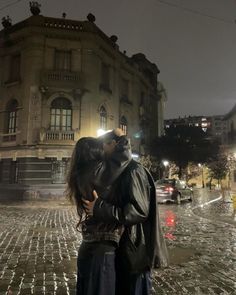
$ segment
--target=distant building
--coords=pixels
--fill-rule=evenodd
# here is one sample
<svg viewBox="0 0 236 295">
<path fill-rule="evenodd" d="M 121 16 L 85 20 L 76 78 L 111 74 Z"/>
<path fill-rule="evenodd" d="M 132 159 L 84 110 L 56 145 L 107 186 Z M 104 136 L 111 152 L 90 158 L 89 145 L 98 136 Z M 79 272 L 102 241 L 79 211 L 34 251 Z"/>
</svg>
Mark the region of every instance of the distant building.
<svg viewBox="0 0 236 295">
<path fill-rule="evenodd" d="M 236 104 L 229 113 L 224 116 L 224 119 L 227 125 L 226 134 L 226 143 L 231 146 L 236 146 Z"/>
<path fill-rule="evenodd" d="M 217 116 L 211 116 L 211 135 L 216 138 L 219 138 L 222 144 L 225 140 L 225 133 L 227 130 L 227 123 L 224 119 L 224 117 L 223 115 L 219 115 Z"/>
<path fill-rule="evenodd" d="M 107 37 L 94 23 L 95 17 L 90 14 L 87 21 L 76 21 L 63 18 L 53 18 L 41 16 L 31 6 L 31 10 L 34 15 L 12 26 L 10 19 L 6 18 L 2 21 L 4 28 L 0 33 L 0 183 L 6 185 L 11 183 L 10 189 L 22 187 L 22 191 L 26 189 L 36 191 L 38 186 L 65 183 L 65 178 L 71 153 L 76 141 L 83 136 L 96 136 L 99 129 L 108 130 L 120 126 L 131 139 L 132 148 L 134 152 L 142 154 L 148 151 L 149 145 L 153 138 L 159 136 L 163 133 L 163 109 L 166 93 L 163 86 L 157 79 L 159 71 L 156 65 L 147 60 L 145 56 L 141 53 L 128 57 L 119 51 L 116 36 Z"/>
<path fill-rule="evenodd" d="M 224 119 L 227 124 L 227 131 L 225 135 L 225 144 L 228 150 L 231 154 L 232 156 L 236 158 L 236 104 L 229 113 L 225 115 Z M 231 189 L 235 191 L 236 193 L 236 168 L 234 167 L 233 166 L 231 173 L 231 177 L 230 181 L 231 185 Z"/>
<path fill-rule="evenodd" d="M 227 124 L 225 120 L 223 115 L 218 115 L 220 116 L 189 116 L 181 117 L 174 119 L 169 119 L 164 121 L 165 128 L 169 128 L 171 126 L 190 126 L 201 127 L 204 132 L 207 132 L 208 136 L 212 137 L 213 138 L 217 138 L 222 142 L 223 142 L 227 128 Z"/>
</svg>

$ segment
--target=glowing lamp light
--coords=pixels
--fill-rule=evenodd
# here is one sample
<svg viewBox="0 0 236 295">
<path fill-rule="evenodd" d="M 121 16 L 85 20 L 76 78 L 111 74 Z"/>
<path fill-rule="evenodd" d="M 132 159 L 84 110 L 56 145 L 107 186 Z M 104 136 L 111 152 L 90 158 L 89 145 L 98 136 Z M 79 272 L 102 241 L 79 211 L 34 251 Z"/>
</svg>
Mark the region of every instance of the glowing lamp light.
<svg viewBox="0 0 236 295">
<path fill-rule="evenodd" d="M 104 135 L 106 132 L 104 129 L 98 129 L 97 132 L 97 137 Z"/>
<path fill-rule="evenodd" d="M 141 136 L 142 135 L 138 132 L 134 134 L 134 138 L 139 139 Z"/>
<path fill-rule="evenodd" d="M 132 153 L 132 158 L 137 159 L 139 158 L 139 155 L 135 153 Z"/>
<path fill-rule="evenodd" d="M 169 164 L 169 161 L 165 160 L 163 160 L 163 164 L 166 168 Z"/>
</svg>

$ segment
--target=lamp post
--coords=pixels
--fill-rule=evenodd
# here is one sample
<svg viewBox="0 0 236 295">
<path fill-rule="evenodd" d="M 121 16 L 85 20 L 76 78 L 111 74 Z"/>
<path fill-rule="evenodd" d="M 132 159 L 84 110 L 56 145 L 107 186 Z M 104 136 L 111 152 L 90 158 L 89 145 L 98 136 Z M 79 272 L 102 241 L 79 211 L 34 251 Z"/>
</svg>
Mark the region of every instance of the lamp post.
<svg viewBox="0 0 236 295">
<path fill-rule="evenodd" d="M 164 166 L 164 178 L 168 177 L 167 176 L 167 168 L 169 165 L 169 161 L 165 160 L 162 161 L 162 162 Z"/>
<path fill-rule="evenodd" d="M 205 186 L 204 179 L 204 165 L 203 165 L 199 163 L 198 165 L 200 169 L 201 167 L 201 171 L 202 183 L 202 188 L 206 187 Z"/>
</svg>

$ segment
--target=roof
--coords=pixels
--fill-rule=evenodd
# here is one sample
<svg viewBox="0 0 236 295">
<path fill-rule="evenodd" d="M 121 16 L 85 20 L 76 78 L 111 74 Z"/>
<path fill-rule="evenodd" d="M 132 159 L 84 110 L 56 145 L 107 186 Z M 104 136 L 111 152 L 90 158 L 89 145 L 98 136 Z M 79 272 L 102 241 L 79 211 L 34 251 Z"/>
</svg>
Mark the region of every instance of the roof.
<svg viewBox="0 0 236 295">
<path fill-rule="evenodd" d="M 34 27 L 42 29 L 50 29 L 62 31 L 67 32 L 72 32 L 82 34 L 86 32 L 87 33 L 97 34 L 98 35 L 117 52 L 122 55 L 129 64 L 133 67 L 133 63 L 139 66 L 138 70 L 145 76 L 150 80 L 151 84 L 156 85 L 157 80 L 157 76 L 160 72 L 157 66 L 146 58 L 144 54 L 138 54 L 128 57 L 119 50 L 119 47 L 116 42 L 118 38 L 114 35 L 110 37 L 105 34 L 93 21 L 87 20 L 83 21 L 73 20 L 62 18 L 46 17 L 42 15 L 33 15 L 26 19 L 1 30 L 0 31 L 0 48 L 4 46 L 4 41 L 9 39 L 9 35 L 16 32 L 29 27 L 31 28 Z M 137 67 L 134 68 L 137 69 Z"/>
<path fill-rule="evenodd" d="M 236 114 L 236 103 L 233 108 L 224 116 L 224 120 L 226 120 L 230 118 L 234 115 Z"/>
</svg>

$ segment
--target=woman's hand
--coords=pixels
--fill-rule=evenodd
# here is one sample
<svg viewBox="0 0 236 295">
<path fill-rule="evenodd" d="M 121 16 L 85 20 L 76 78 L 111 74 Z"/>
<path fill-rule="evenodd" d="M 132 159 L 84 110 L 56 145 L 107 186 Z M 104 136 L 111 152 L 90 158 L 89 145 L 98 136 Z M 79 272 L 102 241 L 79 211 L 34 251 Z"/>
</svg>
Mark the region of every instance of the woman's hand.
<svg viewBox="0 0 236 295">
<path fill-rule="evenodd" d="M 90 202 L 90 201 L 83 199 L 82 198 L 84 208 L 87 215 L 91 217 L 93 216 L 93 210 L 95 203 L 98 198 L 97 192 L 94 189 L 93 192 L 94 200 Z"/>
</svg>

